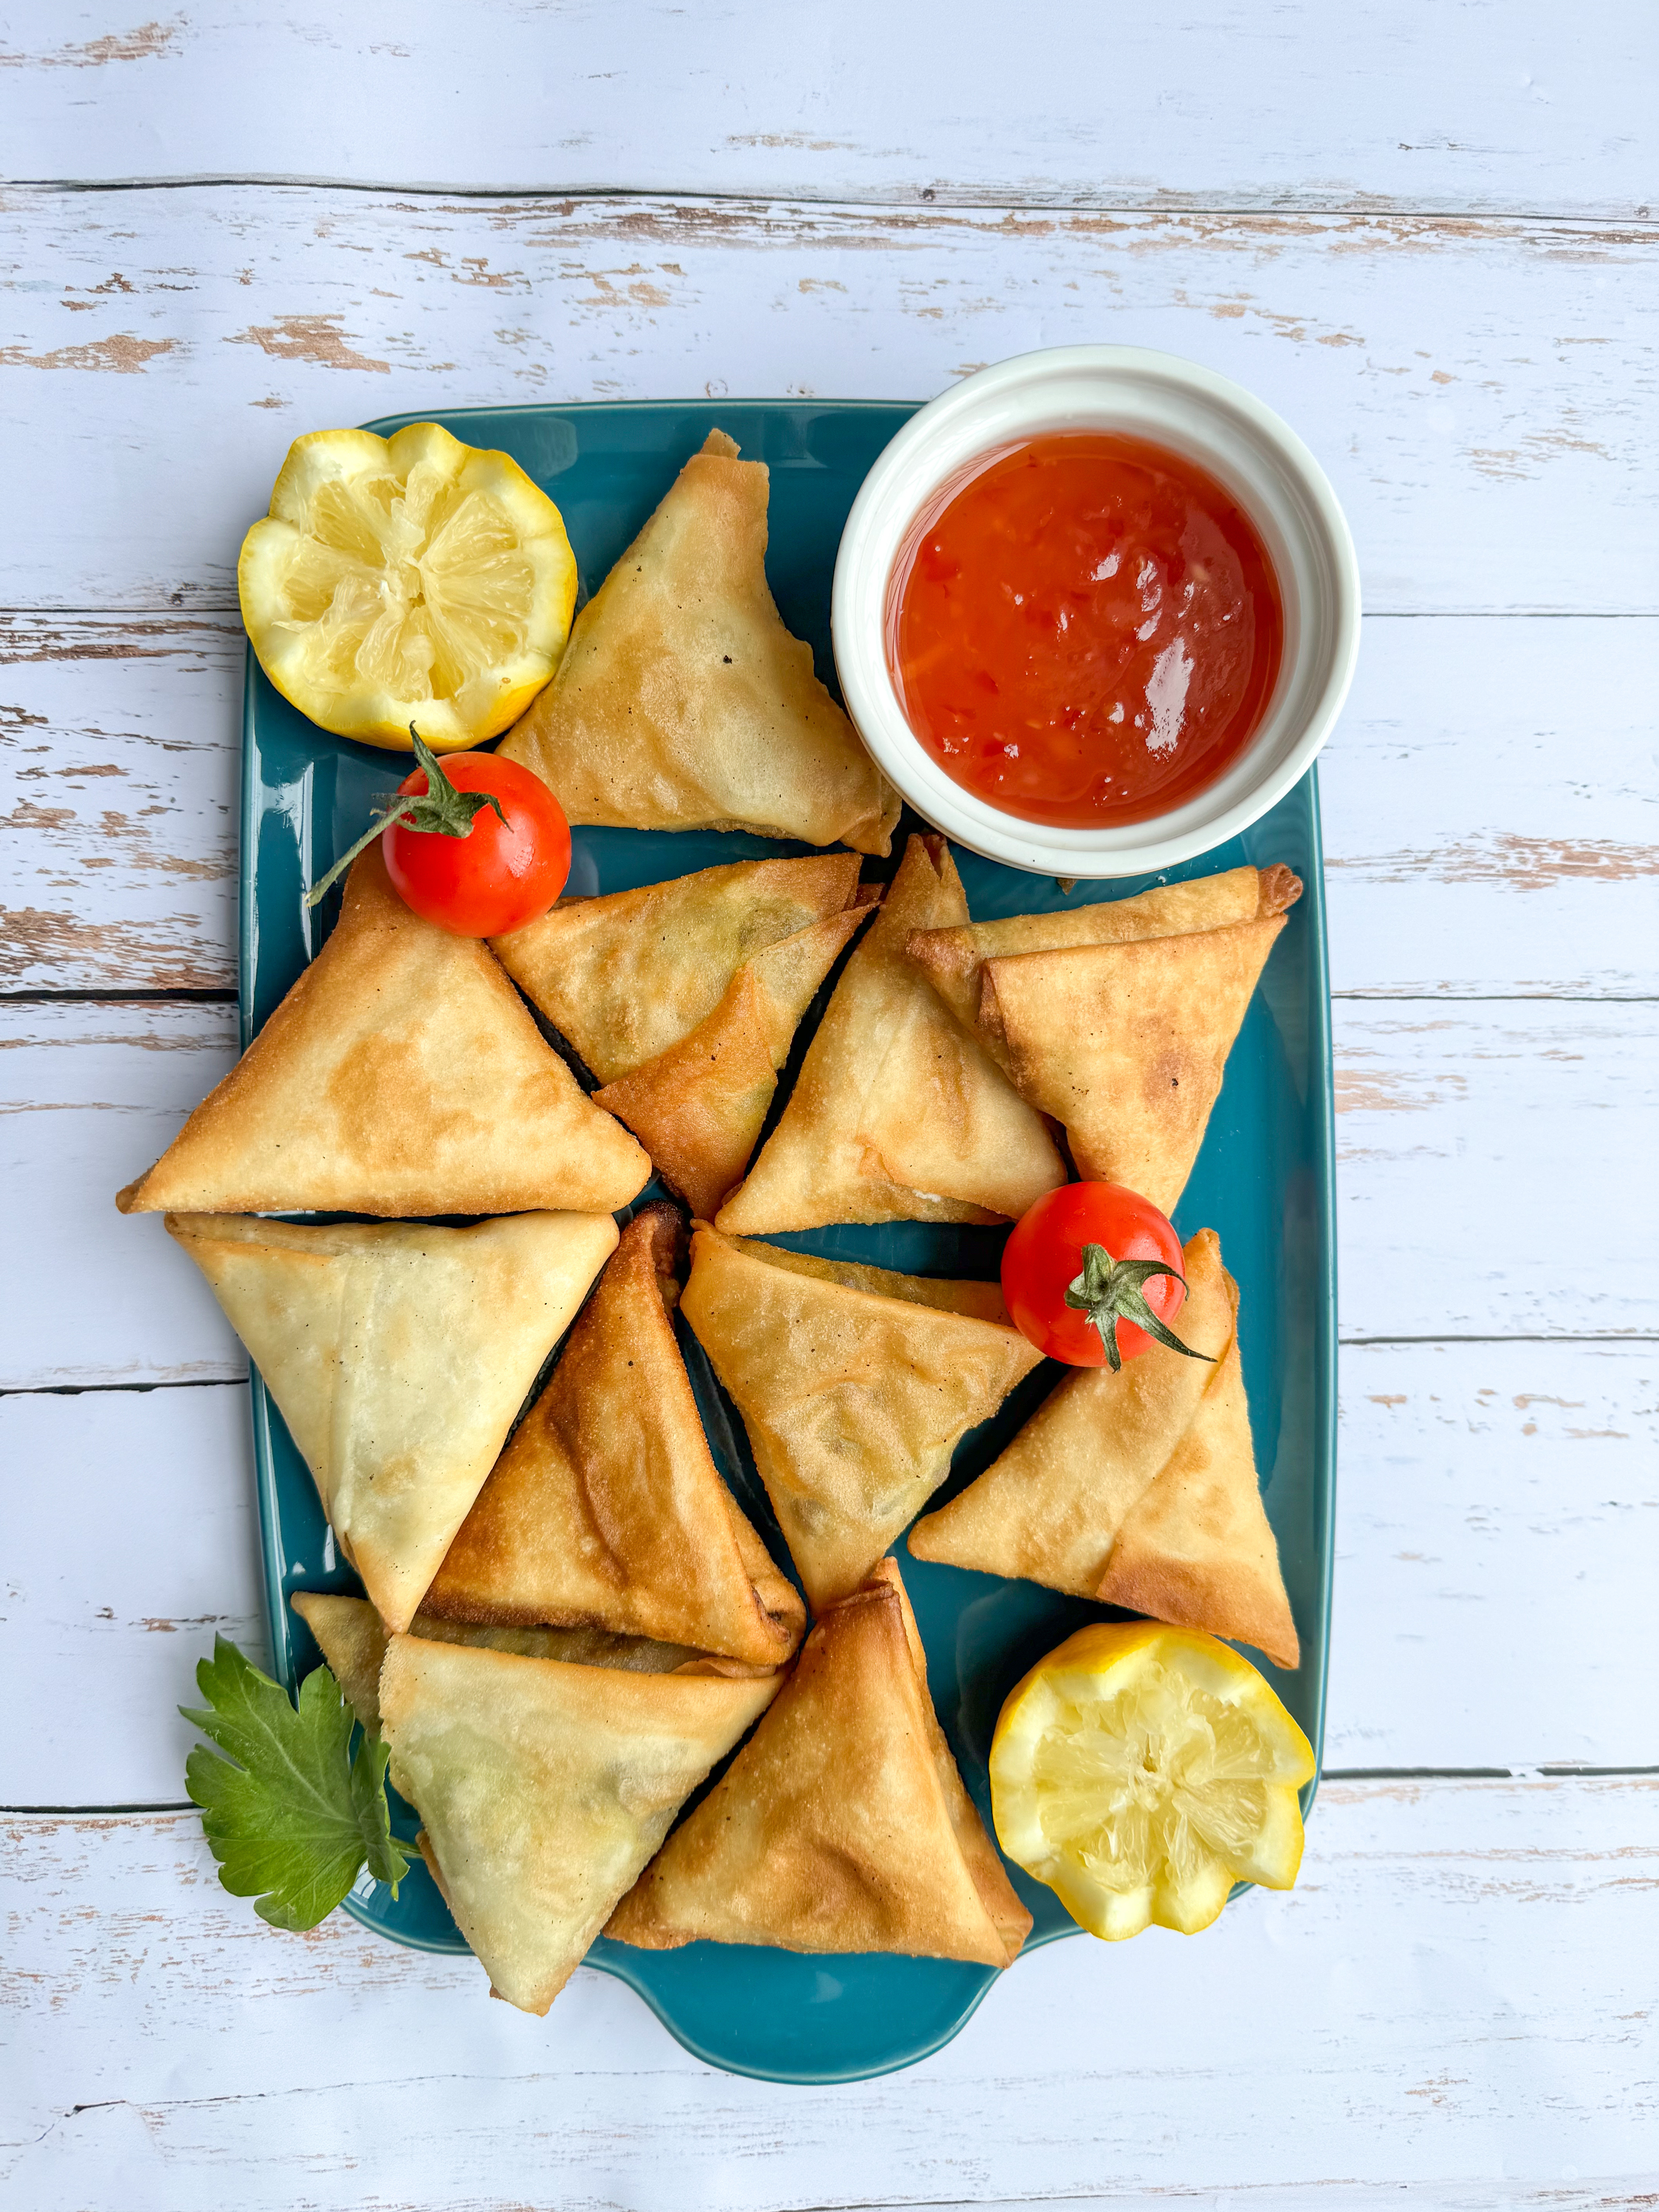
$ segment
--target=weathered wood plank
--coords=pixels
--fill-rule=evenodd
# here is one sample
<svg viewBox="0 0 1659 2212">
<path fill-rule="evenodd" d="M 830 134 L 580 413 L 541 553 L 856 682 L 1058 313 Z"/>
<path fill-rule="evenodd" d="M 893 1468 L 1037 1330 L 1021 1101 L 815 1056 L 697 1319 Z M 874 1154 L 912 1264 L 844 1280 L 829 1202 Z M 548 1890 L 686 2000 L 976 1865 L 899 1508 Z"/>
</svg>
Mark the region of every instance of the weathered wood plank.
<svg viewBox="0 0 1659 2212">
<path fill-rule="evenodd" d="M 9 1804 L 177 1802 L 183 1796 L 184 1759 L 197 1736 L 176 1710 L 193 1699 L 195 1663 L 222 1632 L 263 1661 L 265 1640 L 246 1388 L 228 1385 L 203 1389 L 0 1396 L 0 1554 L 4 1594 L 0 1616 L 0 1673 L 11 1692 L 0 1704 L 0 1790 Z"/>
<path fill-rule="evenodd" d="M 855 2086 L 790 2088 L 725 2077 L 690 2060 L 619 1984 L 582 1969 L 542 2023 L 489 2002 L 473 1963 L 398 1952 L 337 1917 L 306 1939 L 275 1934 L 218 1889 L 192 1816 L 10 1821 L 0 1869 L 9 1915 L 8 2202 L 32 2211 L 94 2204 L 143 2208 L 339 2212 L 445 2205 L 485 2212 L 556 2203 L 667 2212 L 794 2208 L 1126 2203 L 1257 2190 L 1275 2203 L 1373 2205 L 1408 2188 L 1429 2205 L 1633 2206 L 1651 2188 L 1659 2080 L 1649 2020 L 1653 1899 L 1659 1886 L 1659 1781 L 1331 1784 L 1322 1793 L 1297 1890 L 1244 1899 L 1195 1942 L 1154 1932 L 1109 1953 L 1079 1937 L 1018 1963 L 953 2045 L 903 2076 Z"/>
<path fill-rule="evenodd" d="M 1626 215 L 1646 211 L 1656 187 L 1642 149 L 1659 77 L 1650 22 L 1635 0 L 1595 9 L 1565 41 L 1544 0 L 1424 9 L 1393 0 L 1261 10 L 1238 0 L 1189 19 L 1081 10 L 1062 0 L 1029 0 L 1013 40 L 998 8 L 921 0 L 897 11 L 867 0 L 800 14 L 784 40 L 765 7 L 580 10 L 474 0 L 462 41 L 437 0 L 368 0 L 325 21 L 296 6 L 222 0 L 151 22 L 112 0 L 73 15 L 39 1 L 10 11 L 0 64 L 6 167 L 14 176 L 100 179 L 241 175 L 427 180 L 459 187 L 722 191 L 841 199 L 1041 201 L 1111 206 L 1394 207 Z"/>
<path fill-rule="evenodd" d="M 0 278 L 9 338 L 0 352 L 0 451 L 12 500 L 31 525 L 0 546 L 0 605 L 106 610 L 229 605 L 237 547 L 295 431 L 396 410 L 471 404 L 751 392 L 926 396 L 975 365 L 1043 343 L 1115 339 L 1189 354 L 1242 379 L 1294 423 L 1328 466 L 1356 528 L 1370 605 L 1381 611 L 1659 611 L 1650 520 L 1659 492 L 1659 451 L 1652 439 L 1659 235 L 1646 227 L 1358 216 L 1123 215 L 626 200 L 479 199 L 252 186 L 80 194 L 13 187 L 0 209 Z"/>
<path fill-rule="evenodd" d="M 123 1218 L 115 1210 L 114 1194 L 158 1157 L 188 1112 L 234 1061 L 235 1012 L 230 1006 L 23 1004 L 0 1005 L 0 1145 L 9 1205 L 7 1267 L 0 1273 L 0 1387 L 25 1388 L 241 1377 L 246 1362 L 204 1282 L 167 1237 L 159 1216 Z"/>
<path fill-rule="evenodd" d="M 1490 1343 L 1345 1346 L 1341 1355 L 1336 1565 L 1326 1763 L 1337 1769 L 1645 1764 L 1655 1759 L 1649 1593 L 1659 1584 L 1659 1346 Z"/>
<path fill-rule="evenodd" d="M 1659 1239 L 1659 1182 L 1651 1170 L 1650 1133 L 1659 1100 L 1659 1003 L 1578 1004 L 1542 1001 L 1391 1007 L 1351 1000 L 1334 1008 L 1341 1328 L 1345 1337 L 1442 1338 L 1449 1335 L 1659 1335 L 1659 1291 L 1651 1261 Z"/>
<path fill-rule="evenodd" d="M 1353 701 L 1321 763 L 1335 991 L 1376 995 L 1651 995 L 1659 933 L 1659 799 L 1650 771 L 1649 672 L 1659 661 L 1659 623 L 1647 619 L 1369 619 Z M 241 634 L 233 619 L 196 617 L 86 619 L 0 617 L 0 872 L 9 888 L 0 914 L 0 989 L 102 991 L 234 988 Z M 1584 732 L 1594 732 L 1592 773 L 1587 773 Z"/>
<path fill-rule="evenodd" d="M 1649 1137 L 1659 1092 L 1659 1005 L 1528 1001 L 1389 1008 L 1352 1000 L 1337 1006 L 1341 1328 L 1354 1339 L 1659 1334 L 1659 1300 L 1650 1261 L 1659 1235 Z M 233 1011 L 216 1006 L 0 1003 L 5 1166 L 13 1178 L 12 1266 L 0 1279 L 0 1388 L 234 1378 L 242 1363 L 216 1305 L 155 1218 L 118 1217 L 112 1194 L 148 1164 L 234 1056 Z"/>
<path fill-rule="evenodd" d="M 1659 1583 L 1659 1426 L 1654 1346 L 1512 1344 L 1347 1347 L 1343 1355 L 1334 1628 L 1325 1757 L 1334 1769 L 1629 1765 L 1652 1759 L 1650 1591 Z M 217 1629 L 258 1649 L 264 1639 L 245 1392 L 226 1387 L 0 1398 L 0 1549 L 6 1597 L 0 1609 L 0 1768 L 5 1802 L 28 1805 L 166 1803 L 179 1798 L 189 1733 L 174 1713 Z"/>
<path fill-rule="evenodd" d="M 1659 988 L 1659 786 L 1654 775 L 1650 672 L 1659 665 L 1659 623 L 1644 620 L 1367 620 L 1355 686 L 1342 720 L 1320 760 L 1334 992 L 1381 996 L 1652 996 Z"/>
<path fill-rule="evenodd" d="M 0 617 L 0 871 L 7 885 L 0 917 L 0 989 L 118 990 L 234 988 L 242 630 L 234 619 L 180 617 L 88 622 Z"/>
</svg>

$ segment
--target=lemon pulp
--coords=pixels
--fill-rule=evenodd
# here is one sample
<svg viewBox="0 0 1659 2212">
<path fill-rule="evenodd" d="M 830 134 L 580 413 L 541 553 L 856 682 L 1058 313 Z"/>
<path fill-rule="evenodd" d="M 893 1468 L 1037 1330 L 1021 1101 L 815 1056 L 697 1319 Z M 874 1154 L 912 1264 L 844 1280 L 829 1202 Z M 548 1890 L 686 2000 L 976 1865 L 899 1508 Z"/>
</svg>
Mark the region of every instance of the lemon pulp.
<svg viewBox="0 0 1659 2212">
<path fill-rule="evenodd" d="M 477 743 L 508 727 L 552 675 L 568 633 L 575 592 L 576 568 L 557 508 L 507 454 L 470 449 L 435 424 L 416 424 L 386 440 L 363 431 L 321 432 L 295 441 L 273 492 L 270 514 L 248 532 L 238 570 L 244 619 L 261 665 L 282 693 L 324 728 L 383 745 L 408 747 L 410 720 L 437 750 Z"/>
<path fill-rule="evenodd" d="M 1264 1679 L 1230 1647 L 1195 1632 L 1149 1624 L 1099 1625 L 1069 1639 L 1024 1680 L 1004 1706 L 990 1759 L 994 1813 L 1002 1847 L 1030 1872 L 1054 1888 L 1079 1923 L 1107 1940 L 1121 1940 L 1154 1923 L 1191 1934 L 1211 1924 L 1237 1878 L 1285 1888 L 1294 1881 L 1302 1850 L 1302 1826 L 1297 1790 L 1315 1771 L 1311 1747 Z"/>
</svg>

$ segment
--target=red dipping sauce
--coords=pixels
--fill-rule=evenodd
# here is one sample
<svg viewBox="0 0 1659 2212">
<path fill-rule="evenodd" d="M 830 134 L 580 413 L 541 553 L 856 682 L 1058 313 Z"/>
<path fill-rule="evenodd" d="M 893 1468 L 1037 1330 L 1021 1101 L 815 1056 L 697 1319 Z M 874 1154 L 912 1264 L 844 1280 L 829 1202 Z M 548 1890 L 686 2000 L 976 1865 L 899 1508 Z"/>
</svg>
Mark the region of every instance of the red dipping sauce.
<svg viewBox="0 0 1659 2212">
<path fill-rule="evenodd" d="M 1283 649 L 1284 618 L 1279 585 L 1261 538 L 1238 503 L 1204 469 L 1158 445 L 1116 434 L 1061 433 L 1042 435 L 990 459 L 942 491 L 919 520 L 895 565 L 887 598 L 888 658 L 907 717 L 919 740 L 957 783 L 1005 811 L 1041 823 L 1097 828 L 1140 821 L 1189 799 L 1223 773 L 1259 726 L 1274 690 Z"/>
</svg>

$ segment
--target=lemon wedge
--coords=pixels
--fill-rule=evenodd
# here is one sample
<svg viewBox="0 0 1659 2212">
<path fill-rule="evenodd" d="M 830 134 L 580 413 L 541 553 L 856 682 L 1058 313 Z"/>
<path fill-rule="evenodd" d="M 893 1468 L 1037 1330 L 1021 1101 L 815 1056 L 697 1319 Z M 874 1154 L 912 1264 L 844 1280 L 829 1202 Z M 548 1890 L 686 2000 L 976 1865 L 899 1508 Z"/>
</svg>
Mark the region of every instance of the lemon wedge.
<svg viewBox="0 0 1659 2212">
<path fill-rule="evenodd" d="M 408 425 L 388 440 L 357 428 L 317 432 L 295 440 L 276 482 L 268 516 L 251 527 L 242 546 L 237 574 L 243 620 L 260 665 L 279 691 L 311 720 L 335 733 L 390 749 L 410 750 L 410 721 L 435 752 L 469 747 L 509 727 L 554 673 L 569 632 L 576 592 L 576 567 L 559 510 L 507 453 L 469 448 L 435 423 Z"/>
<path fill-rule="evenodd" d="M 1080 1925 L 1109 1942 L 1136 1935 L 1152 1923 L 1191 1935 L 1217 1918 L 1237 1879 L 1286 1889 L 1295 1882 L 1304 1841 L 1297 1790 L 1316 1771 L 1310 1744 L 1260 1673 L 1227 1645 L 1203 1633 L 1150 1623 L 1091 1625 L 1068 1638 L 1028 1674 L 1003 1705 L 988 1762 L 994 1822 L 1004 1851 L 1055 1892 Z"/>
</svg>

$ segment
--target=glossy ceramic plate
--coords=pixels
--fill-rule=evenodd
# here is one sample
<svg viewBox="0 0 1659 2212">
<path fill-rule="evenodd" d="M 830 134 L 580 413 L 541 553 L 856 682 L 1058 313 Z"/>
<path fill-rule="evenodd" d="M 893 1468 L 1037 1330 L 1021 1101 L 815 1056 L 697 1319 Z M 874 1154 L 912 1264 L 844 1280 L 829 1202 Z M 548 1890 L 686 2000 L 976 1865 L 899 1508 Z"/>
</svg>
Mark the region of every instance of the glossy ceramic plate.
<svg viewBox="0 0 1659 2212">
<path fill-rule="evenodd" d="M 1203 1150 L 1176 1218 L 1183 1237 L 1212 1225 L 1241 1288 L 1243 1357 L 1259 1466 L 1304 1656 L 1298 1672 L 1265 1671 L 1317 1748 L 1326 1686 L 1334 1451 L 1334 1302 L 1330 1062 L 1323 887 L 1316 787 L 1313 773 L 1243 836 L 1159 877 L 1075 889 L 957 853 L 975 917 L 1048 910 L 1242 864 L 1288 863 L 1304 883 L 1236 1043 Z M 842 522 L 868 466 L 913 409 L 878 403 L 662 403 L 462 410 L 435 417 L 469 444 L 506 449 L 551 494 L 563 513 L 586 592 L 595 589 L 690 454 L 717 424 L 771 467 L 770 581 L 786 623 L 812 644 L 820 676 L 834 686 L 829 635 L 830 582 Z M 587 1962 L 629 1983 L 687 2049 L 722 2069 L 782 2081 L 823 2082 L 881 2074 L 926 2057 L 956 2033 L 999 1978 L 981 1966 L 891 1956 L 823 1957 L 698 1942 L 675 1952 L 635 1950 L 600 1937 Z M 363 829 L 408 763 L 319 732 L 276 695 L 250 658 L 246 699 L 241 897 L 241 1008 L 245 1040 L 260 1028 L 325 935 L 338 895 L 310 920 L 301 895 Z M 1023 1583 L 915 1560 L 896 1547 L 927 1649 L 932 1695 L 969 1789 L 989 1826 L 988 1750 L 1003 1698 L 1035 1660 L 1103 1608 Z M 360 1588 L 335 1552 L 308 1472 L 257 1376 L 252 1421 L 275 1671 L 292 1687 L 320 1656 L 287 1601 L 293 1591 Z M 744 857 L 802 849 L 745 836 L 577 829 L 571 890 L 611 892 Z M 902 1224 L 806 1232 L 777 1242 L 915 1273 L 994 1278 L 1004 1231 Z M 467 1948 L 418 1860 L 396 1898 L 365 1876 L 346 1909 L 393 1941 L 438 1951 Z M 681 1337 L 716 1458 L 782 1566 L 788 1561 L 742 1433 L 694 1338 Z M 1046 1364 L 986 1426 L 965 1437 L 937 1504 L 981 1471 L 1060 1376 Z M 1029 1948 L 1079 1931 L 1052 1892 L 1010 1869 L 1036 1921 Z M 801 1028 L 778 1107 L 834 981 Z M 397 1800 L 394 1825 L 412 1838 L 416 1817 Z M 370 424 L 386 434 L 414 416 Z"/>
</svg>

